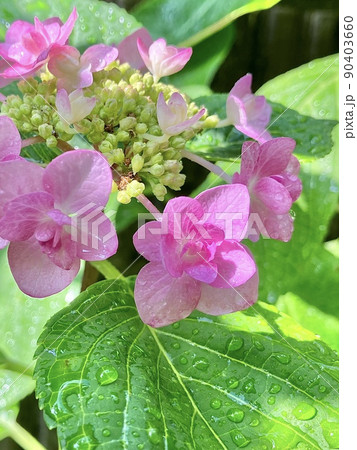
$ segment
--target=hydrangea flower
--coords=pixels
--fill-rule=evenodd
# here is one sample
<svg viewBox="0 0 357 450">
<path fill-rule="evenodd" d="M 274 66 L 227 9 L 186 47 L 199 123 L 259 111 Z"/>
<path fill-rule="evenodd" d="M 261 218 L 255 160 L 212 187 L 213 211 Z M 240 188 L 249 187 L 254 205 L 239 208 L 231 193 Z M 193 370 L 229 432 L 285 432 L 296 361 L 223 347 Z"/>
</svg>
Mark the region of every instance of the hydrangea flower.
<svg viewBox="0 0 357 450">
<path fill-rule="evenodd" d="M 184 98 L 180 94 L 176 92 L 172 94 L 168 102 L 166 103 L 163 93 L 160 92 L 157 103 L 157 116 L 159 125 L 162 130 L 164 135 L 171 136 L 179 134 L 188 128 L 192 126 L 205 114 L 206 110 L 207 109 L 203 108 L 191 118 L 187 119 L 187 104 Z"/>
<path fill-rule="evenodd" d="M 128 36 L 116 46 L 118 53 L 118 58 L 121 64 L 128 63 L 133 68 L 143 71 L 146 67 L 140 54 L 138 48 L 137 42 L 138 38 L 145 47 L 149 47 L 153 42 L 149 32 L 146 28 L 140 28 L 133 33 Z"/>
<path fill-rule="evenodd" d="M 45 169 L 24 159 L 0 162 L 0 237 L 9 241 L 8 258 L 10 267 L 17 284 L 24 293 L 34 297 L 45 297 L 60 291 L 72 282 L 80 267 L 80 259 L 88 261 L 107 259 L 117 251 L 118 242 L 114 227 L 106 216 L 101 211 L 107 203 L 112 187 L 112 179 L 110 167 L 104 157 L 95 151 L 87 150 L 75 150 L 61 155 L 52 161 Z"/>
<path fill-rule="evenodd" d="M 137 40 L 137 44 L 138 50 L 146 66 L 153 76 L 156 83 L 162 77 L 171 75 L 180 71 L 184 67 L 191 57 L 192 53 L 192 48 L 180 48 L 173 46 L 168 46 L 165 39 L 161 38 L 155 41 L 148 47 L 145 44 L 140 37 Z"/>
<path fill-rule="evenodd" d="M 51 49 L 55 46 L 62 46 L 66 44 L 78 16 L 75 7 L 64 25 L 58 17 L 51 18 L 41 22 L 36 16 L 33 24 L 20 20 L 13 22 L 6 33 L 5 42 L 0 44 L 0 56 L 6 60 L 7 64 L 0 64 L 1 71 L 0 76 L 6 79 L 17 79 L 21 77 L 27 77 L 32 75 L 47 63 Z"/>
<path fill-rule="evenodd" d="M 71 133 L 74 131 L 69 128 L 70 125 L 75 124 L 83 119 L 88 116 L 95 106 L 96 102 L 96 97 L 85 97 L 83 94 L 83 90 L 79 89 L 74 91 L 68 95 L 67 91 L 65 89 L 61 89 L 57 91 L 56 100 L 56 107 L 60 118 L 67 132 Z M 79 126 L 75 126 L 75 130 L 80 131 Z"/>
<path fill-rule="evenodd" d="M 246 186 L 233 184 L 212 188 L 200 194 L 195 198 L 181 197 L 172 199 L 167 203 L 161 221 L 148 222 L 140 228 L 134 236 L 134 244 L 138 252 L 150 261 L 139 273 L 136 282 L 134 295 L 139 313 L 143 321 L 153 327 L 165 326 L 186 317 L 195 309 L 214 315 L 220 315 L 244 309 L 252 305 L 257 299 L 258 277 L 255 263 L 248 249 L 239 243 L 245 234 L 249 211 L 249 195 Z"/>
<path fill-rule="evenodd" d="M 0 162 L 3 161 L 19 157 L 21 150 L 21 137 L 14 123 L 9 117 L 5 116 L 0 116 L 0 137 L 1 135 L 0 144 Z"/>
<path fill-rule="evenodd" d="M 104 44 L 90 46 L 81 56 L 77 49 L 68 45 L 54 48 L 50 54 L 50 59 L 48 63 L 48 68 L 51 73 L 57 77 L 57 89 L 66 89 L 68 93 L 76 89 L 91 86 L 93 82 L 93 77 L 92 73 L 102 70 L 117 58 L 119 52 L 116 48 L 108 46 Z"/>
<path fill-rule="evenodd" d="M 248 187 L 251 198 L 250 212 L 257 214 L 266 231 L 257 228 L 258 223 L 253 224 L 253 228 L 249 237 L 253 240 L 257 240 L 260 233 L 268 237 L 286 242 L 290 240 L 293 230 L 293 219 L 289 212 L 293 202 L 297 200 L 302 190 L 302 184 L 298 176 L 300 164 L 296 157 L 292 154 L 296 144 L 293 139 L 285 137 L 272 139 L 261 145 L 252 141 L 243 142 L 240 173 L 233 174 L 233 183 L 241 183 Z"/>
<path fill-rule="evenodd" d="M 265 130 L 270 120 L 272 110 L 270 105 L 267 102 L 264 96 L 257 96 L 253 94 L 251 90 L 252 78 L 252 74 L 247 74 L 236 82 L 229 94 L 227 99 L 226 108 L 227 119 L 226 122 L 234 125 L 237 130 L 261 143 L 271 139 L 271 135 Z"/>
</svg>

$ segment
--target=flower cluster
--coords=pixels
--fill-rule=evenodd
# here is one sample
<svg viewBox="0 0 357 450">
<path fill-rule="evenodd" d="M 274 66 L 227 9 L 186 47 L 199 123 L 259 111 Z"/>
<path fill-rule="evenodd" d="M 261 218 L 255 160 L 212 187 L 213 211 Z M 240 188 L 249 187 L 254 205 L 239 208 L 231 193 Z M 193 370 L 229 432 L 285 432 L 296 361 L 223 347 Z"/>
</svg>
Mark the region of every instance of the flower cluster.
<svg viewBox="0 0 357 450">
<path fill-rule="evenodd" d="M 78 272 L 80 260 L 90 261 L 107 259 L 117 251 L 118 241 L 113 225 L 103 212 L 111 192 L 116 191 L 118 202 L 128 203 L 136 196 L 157 219 L 142 226 L 134 236 L 135 247 L 149 262 L 137 275 L 135 298 L 141 319 L 153 327 L 164 326 L 188 316 L 195 309 L 212 315 L 224 314 L 247 308 L 258 299 L 258 270 L 252 254 L 241 242 L 245 238 L 256 240 L 261 236 L 287 241 L 292 237 L 293 225 L 290 208 L 300 195 L 302 186 L 298 177 L 299 162 L 292 154 L 296 143 L 290 138 L 272 138 L 267 130 L 272 110 L 264 97 L 254 95 L 251 90 L 252 77 L 249 73 L 237 82 L 227 97 L 226 119 L 221 120 L 215 115 L 209 116 L 204 105 L 197 105 L 173 86 L 160 82 L 160 78 L 179 72 L 190 59 L 193 49 L 172 47 L 163 39 L 153 40 L 146 29 L 139 29 L 116 46 L 93 45 L 82 54 L 67 42 L 78 15 L 75 8 L 64 25 L 57 17 L 41 22 L 36 17 L 33 24 L 17 20 L 7 31 L 5 43 L 0 44 L 0 87 L 18 78 L 19 95 L 0 96 L 1 107 L 0 126 L 0 248 L 8 246 L 9 265 L 20 288 L 30 296 L 45 297 L 61 290 L 70 283 Z M 194 198 L 176 197 L 168 201 L 162 215 L 142 193 L 153 194 L 158 200 L 164 200 L 168 188 L 179 191 L 185 181 L 181 158 L 188 157 L 217 173 L 217 167 L 186 151 L 186 143 L 206 128 L 223 127 L 233 125 L 242 133 L 255 140 L 243 143 L 240 172 L 231 177 L 226 174 L 222 177 L 228 184 L 206 190 Z M 63 153 L 48 164 L 37 164 L 24 158 L 21 153 L 22 147 L 43 141 L 47 147 L 59 149 Z"/>
</svg>

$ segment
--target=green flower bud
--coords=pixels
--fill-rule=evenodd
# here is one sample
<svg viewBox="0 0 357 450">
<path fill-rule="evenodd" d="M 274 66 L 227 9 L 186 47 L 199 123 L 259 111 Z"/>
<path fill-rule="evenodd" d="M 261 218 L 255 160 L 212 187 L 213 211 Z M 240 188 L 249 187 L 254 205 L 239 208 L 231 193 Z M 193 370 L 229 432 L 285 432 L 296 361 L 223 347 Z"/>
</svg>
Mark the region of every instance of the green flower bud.
<svg viewBox="0 0 357 450">
<path fill-rule="evenodd" d="M 183 166 L 181 161 L 173 160 L 168 160 L 164 161 L 164 166 L 163 166 L 166 172 L 170 172 L 178 174 L 181 170 L 182 170 Z"/>
<path fill-rule="evenodd" d="M 132 86 L 133 84 L 139 82 L 137 81 L 141 81 L 142 77 L 141 74 L 137 73 L 134 73 L 134 74 L 130 76 L 129 81 L 129 82 Z"/>
<path fill-rule="evenodd" d="M 129 130 L 134 128 L 136 124 L 136 118 L 134 117 L 125 117 L 125 118 L 119 121 L 120 130 L 125 131 Z"/>
<path fill-rule="evenodd" d="M 152 157 L 151 158 L 146 164 L 151 166 L 157 164 L 161 164 L 163 161 L 163 157 L 162 153 L 158 153 Z"/>
<path fill-rule="evenodd" d="M 158 177 L 162 176 L 165 172 L 164 166 L 159 164 L 153 164 L 155 165 L 151 166 L 149 170 L 148 170 L 153 176 Z"/>
<path fill-rule="evenodd" d="M 32 124 L 28 122 L 23 122 L 21 125 L 21 131 L 28 132 L 30 132 L 34 130 L 34 128 Z"/>
<path fill-rule="evenodd" d="M 100 132 L 104 131 L 105 123 L 104 121 L 99 118 L 94 118 L 92 121 L 92 126 L 94 130 Z"/>
<path fill-rule="evenodd" d="M 32 114 L 31 119 L 31 123 L 37 127 L 43 123 L 43 119 L 40 113 L 35 112 L 35 113 Z"/>
<path fill-rule="evenodd" d="M 162 135 L 162 131 L 159 125 L 154 125 L 149 128 L 149 134 L 156 136 L 160 136 Z"/>
<path fill-rule="evenodd" d="M 38 128 L 39 135 L 43 138 L 46 139 L 52 136 L 53 130 L 53 129 L 52 125 L 46 124 L 41 124 Z"/>
<path fill-rule="evenodd" d="M 33 104 L 38 107 L 44 106 L 46 103 L 46 101 L 42 95 L 39 94 L 35 96 L 33 100 Z"/>
<path fill-rule="evenodd" d="M 106 139 L 106 141 L 110 142 L 112 144 L 113 148 L 117 145 L 117 139 L 115 135 L 113 134 L 108 133 Z"/>
<path fill-rule="evenodd" d="M 12 108 L 10 108 L 9 111 L 9 116 L 14 118 L 19 119 L 21 118 L 21 113 L 18 109 Z"/>
<path fill-rule="evenodd" d="M 139 134 L 143 134 L 147 132 L 148 130 L 148 128 L 146 124 L 144 123 L 138 123 L 135 128 L 136 132 Z"/>
<path fill-rule="evenodd" d="M 132 148 L 132 152 L 135 154 L 141 153 L 145 150 L 146 146 L 145 143 L 137 141 L 138 142 L 134 142 Z"/>
<path fill-rule="evenodd" d="M 161 183 L 167 186 L 168 186 L 174 190 L 180 190 L 185 181 L 185 175 L 182 174 L 166 173 L 160 178 Z"/>
<path fill-rule="evenodd" d="M 219 121 L 219 117 L 216 115 L 210 115 L 212 116 L 208 116 L 204 121 L 202 125 L 204 126 L 202 127 L 206 129 L 209 128 L 215 128 L 217 125 Z"/>
<path fill-rule="evenodd" d="M 57 138 L 56 140 L 55 136 L 50 136 L 50 137 L 46 139 L 46 144 L 49 148 L 53 148 L 57 147 Z"/>
<path fill-rule="evenodd" d="M 170 139 L 170 144 L 173 148 L 177 148 L 180 149 L 185 148 L 186 144 L 186 139 L 182 138 L 184 137 L 175 136 Z"/>
<path fill-rule="evenodd" d="M 144 164 L 144 159 L 141 155 L 137 154 L 132 158 L 131 163 L 132 169 L 134 173 L 135 174 L 141 170 L 143 168 Z"/>
<path fill-rule="evenodd" d="M 134 180 L 128 184 L 126 188 L 126 192 L 132 197 L 136 197 L 144 192 L 145 188 L 145 185 L 142 183 L 136 180 Z"/>
<path fill-rule="evenodd" d="M 27 103 L 23 103 L 20 107 L 20 111 L 24 116 L 28 116 L 30 115 L 32 110 L 31 106 L 26 104 Z"/>
<path fill-rule="evenodd" d="M 126 131 L 118 131 L 116 134 L 116 136 L 118 140 L 118 142 L 126 142 L 130 140 L 130 134 Z"/>
<path fill-rule="evenodd" d="M 109 152 L 114 149 L 112 145 L 108 140 L 104 140 L 99 146 L 99 150 L 104 153 Z"/>
<path fill-rule="evenodd" d="M 116 148 L 111 152 L 114 158 L 114 162 L 117 164 L 122 164 L 124 161 L 125 157 L 123 149 L 119 148 Z"/>
<path fill-rule="evenodd" d="M 156 142 L 152 141 L 148 141 L 146 145 L 146 147 L 144 156 L 147 157 L 152 157 L 150 156 L 157 154 L 159 151 L 160 153 L 160 144 Z"/>
<path fill-rule="evenodd" d="M 117 201 L 120 203 L 125 204 L 129 204 L 131 201 L 131 197 L 125 190 L 123 191 L 119 191 L 117 195 Z"/>
<path fill-rule="evenodd" d="M 152 189 L 153 193 L 158 200 L 163 201 L 165 196 L 167 193 L 167 189 L 161 184 L 155 184 Z"/>
<path fill-rule="evenodd" d="M 130 113 L 134 111 L 136 107 L 136 102 L 134 99 L 130 98 L 125 98 L 123 101 L 123 105 L 122 112 L 123 114 Z"/>
</svg>

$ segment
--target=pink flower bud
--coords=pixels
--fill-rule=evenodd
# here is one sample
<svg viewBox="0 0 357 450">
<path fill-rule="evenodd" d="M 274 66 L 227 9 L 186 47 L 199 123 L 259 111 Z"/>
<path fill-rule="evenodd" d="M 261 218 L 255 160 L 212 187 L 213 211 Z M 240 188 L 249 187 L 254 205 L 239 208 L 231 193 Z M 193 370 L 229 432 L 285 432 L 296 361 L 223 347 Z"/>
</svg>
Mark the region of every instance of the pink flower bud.
<svg viewBox="0 0 357 450">
<path fill-rule="evenodd" d="M 147 68 L 153 75 L 156 82 L 162 77 L 174 74 L 180 71 L 186 64 L 189 60 L 192 54 L 192 48 L 180 48 L 173 46 L 167 46 L 166 40 L 162 38 L 154 41 L 148 48 L 140 38 L 137 38 L 137 46 L 140 54 Z"/>
<path fill-rule="evenodd" d="M 187 119 L 187 104 L 183 97 L 177 92 L 173 93 L 168 102 L 166 103 L 162 92 L 160 92 L 157 103 L 157 112 L 158 122 L 164 134 L 171 136 L 179 134 L 196 123 L 206 112 L 205 108 L 203 108 L 191 118 Z"/>
<path fill-rule="evenodd" d="M 95 106 L 96 101 L 96 97 L 84 97 L 82 89 L 78 89 L 74 91 L 68 95 L 65 89 L 61 89 L 57 92 L 56 101 L 56 105 L 58 113 L 62 122 L 67 128 L 71 125 L 76 123 L 88 116 Z"/>
</svg>

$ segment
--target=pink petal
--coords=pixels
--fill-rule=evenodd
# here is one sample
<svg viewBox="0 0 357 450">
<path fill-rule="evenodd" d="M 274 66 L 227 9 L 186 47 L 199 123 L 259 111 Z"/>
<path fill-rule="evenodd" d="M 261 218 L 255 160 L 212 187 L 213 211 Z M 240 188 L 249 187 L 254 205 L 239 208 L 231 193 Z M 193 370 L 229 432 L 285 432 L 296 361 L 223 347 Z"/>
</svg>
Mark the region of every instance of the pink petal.
<svg viewBox="0 0 357 450">
<path fill-rule="evenodd" d="M 13 44 L 18 42 L 20 37 L 34 30 L 35 29 L 34 25 L 28 22 L 20 20 L 16 20 L 18 21 L 13 22 L 10 26 L 6 33 L 5 42 L 8 44 Z"/>
<path fill-rule="evenodd" d="M 143 322 L 153 327 L 162 327 L 187 317 L 195 308 L 199 300 L 201 291 L 200 284 L 187 275 L 184 275 L 180 278 L 172 278 L 165 270 L 161 264 L 152 262 L 146 265 L 139 273 L 136 281 L 134 295 L 139 314 Z"/>
<path fill-rule="evenodd" d="M 70 270 L 74 264 L 78 259 L 76 256 L 76 251 L 77 247 L 76 243 L 72 241 L 70 234 L 66 232 L 63 228 L 57 226 L 56 233 L 53 239 L 47 242 L 40 242 L 40 247 L 42 252 L 46 254 L 50 261 L 60 268 L 64 270 Z"/>
<path fill-rule="evenodd" d="M 202 284 L 202 288 L 201 297 L 197 306 L 196 309 L 204 313 L 212 315 L 222 315 L 246 309 L 251 306 L 257 301 L 258 295 L 258 289 L 259 281 L 258 272 L 256 272 L 247 282 L 240 286 L 228 289 L 224 289 L 216 288 L 206 284 Z"/>
<path fill-rule="evenodd" d="M 273 213 L 267 214 L 263 222 L 269 237 L 272 239 L 280 240 L 284 242 L 288 242 L 291 238 L 294 227 L 293 224 L 293 219 L 289 213 L 289 212 L 285 213 L 287 214 L 277 215 Z"/>
<path fill-rule="evenodd" d="M 189 197 L 180 196 L 169 200 L 164 210 L 162 221 L 162 226 L 163 232 L 172 234 L 175 239 L 182 239 L 188 235 L 193 230 L 196 223 L 201 219 L 204 214 L 204 211 L 200 202 Z"/>
<path fill-rule="evenodd" d="M 118 51 L 116 48 L 102 44 L 97 44 L 99 45 L 94 45 L 88 48 L 83 54 L 81 58 L 81 64 L 91 64 L 91 72 L 96 72 L 102 70 L 109 64 L 115 60 L 118 56 Z"/>
<path fill-rule="evenodd" d="M 187 63 L 190 59 L 192 55 L 192 48 L 178 48 L 172 47 L 177 50 L 177 53 L 166 59 L 161 63 L 161 72 L 162 76 L 168 76 L 178 72 L 183 69 L 183 68 Z M 169 45 L 168 49 L 171 47 Z"/>
<path fill-rule="evenodd" d="M 240 182 L 247 184 L 251 177 L 256 173 L 260 152 L 260 146 L 258 143 L 251 141 L 245 141 L 243 144 L 241 154 L 241 166 L 239 178 L 236 173 L 233 177 L 233 183 Z"/>
<path fill-rule="evenodd" d="M 0 249 L 4 249 L 9 243 L 9 241 L 5 240 L 0 237 Z"/>
<path fill-rule="evenodd" d="M 76 75 L 80 68 L 80 52 L 76 48 L 69 46 L 59 46 L 55 45 L 51 50 L 49 54 L 50 59 L 48 63 L 48 68 L 51 73 L 60 79 L 64 79 L 68 77 L 72 78 L 76 78 Z"/>
<path fill-rule="evenodd" d="M 57 41 L 57 43 L 61 45 L 65 45 L 72 31 L 78 16 L 76 8 L 74 7 L 70 15 L 65 23 L 61 28 L 60 33 L 60 35 Z"/>
<path fill-rule="evenodd" d="M 175 278 L 181 277 L 183 273 L 183 267 L 182 262 L 180 256 L 181 250 L 180 241 L 176 239 L 171 234 L 167 234 L 162 236 L 161 241 L 161 245 L 162 263 L 169 275 Z"/>
<path fill-rule="evenodd" d="M 146 67 L 138 50 L 138 46 L 137 41 L 139 37 L 142 47 L 148 48 L 153 42 L 148 30 L 144 28 L 140 28 L 120 42 L 116 47 L 118 50 L 118 58 L 121 64 L 126 62 L 130 64 L 130 66 L 138 70 L 142 70 Z"/>
<path fill-rule="evenodd" d="M 226 111 L 227 117 L 230 121 L 237 129 L 247 122 L 248 120 L 243 100 L 230 94 L 229 95 L 226 104 Z"/>
<path fill-rule="evenodd" d="M 248 95 L 252 93 L 251 89 L 252 79 L 252 74 L 248 73 L 237 81 L 231 90 L 229 94 L 229 96 L 234 96 L 242 99 L 243 98 Z"/>
<path fill-rule="evenodd" d="M 176 135 L 181 133 L 192 126 L 205 114 L 206 110 L 205 108 L 202 108 L 199 112 L 189 119 L 179 124 L 172 126 L 166 128 L 165 132 L 170 135 Z"/>
<path fill-rule="evenodd" d="M 283 185 L 274 179 L 270 177 L 264 177 L 259 180 L 255 186 L 253 191 L 256 197 L 262 201 L 268 208 L 276 214 L 283 214 L 287 213 L 290 209 L 292 205 L 292 200 L 290 195 L 287 189 Z"/>
<path fill-rule="evenodd" d="M 16 156 L 20 155 L 21 147 L 21 137 L 18 131 L 16 126 L 10 118 L 6 116 L 0 116 L 0 137 L 1 135 L 0 144 L 0 161 L 11 154 Z"/>
<path fill-rule="evenodd" d="M 161 246 L 162 226 L 161 222 L 157 221 L 152 221 L 146 223 L 140 227 L 138 231 L 134 234 L 133 239 L 134 245 L 137 251 L 145 258 L 150 261 L 161 261 Z"/>
<path fill-rule="evenodd" d="M 118 248 L 118 240 L 115 228 L 109 219 L 102 212 L 95 210 L 87 214 L 72 219 L 72 238 L 77 244 L 77 257 L 86 261 L 92 261 L 103 260 L 108 258 L 115 254 Z"/>
<path fill-rule="evenodd" d="M 15 159 L 17 160 L 5 161 L 0 162 L 0 216 L 2 213 L 2 209 L 5 204 L 20 195 L 34 192 L 43 191 L 44 189 L 42 182 L 42 178 L 44 171 L 44 169 L 36 164 L 27 161 L 23 159 Z"/>
<path fill-rule="evenodd" d="M 152 73 L 153 73 L 153 69 L 150 58 L 149 59 L 148 47 L 141 38 L 142 37 L 138 37 L 137 40 L 137 48 L 141 58 L 148 70 Z M 119 54 L 119 59 L 120 57 L 120 52 Z"/>
<path fill-rule="evenodd" d="M 31 240 L 22 242 L 11 242 L 8 251 L 9 264 L 15 280 L 21 290 L 26 294 L 32 297 L 42 298 L 47 297 L 61 291 L 71 283 L 79 271 L 80 263 L 79 259 L 75 260 L 74 264 L 70 270 L 64 270 L 54 264 L 41 250 L 41 248 L 37 241 Z"/>
<path fill-rule="evenodd" d="M 68 94 L 65 89 L 59 89 L 57 93 L 55 102 L 57 110 L 60 117 L 67 122 L 68 120 L 70 123 L 71 113 L 71 105 Z"/>
<path fill-rule="evenodd" d="M 217 266 L 218 274 L 215 280 L 211 284 L 211 286 L 219 288 L 224 288 L 226 289 L 242 285 L 252 277 L 257 270 L 255 262 L 247 248 L 235 241 L 224 241 L 217 249 L 215 257 L 213 261 Z"/>
<path fill-rule="evenodd" d="M 44 20 L 42 23 L 51 43 L 52 43 L 56 42 L 60 34 L 61 26 L 62 26 L 62 22 L 58 17 L 55 17 Z"/>
<path fill-rule="evenodd" d="M 282 172 L 286 169 L 290 161 L 291 156 L 296 144 L 293 139 L 285 137 L 281 137 L 272 139 L 260 146 L 260 153 L 257 165 L 257 173 L 261 177 L 280 174 Z"/>
<path fill-rule="evenodd" d="M 88 213 L 94 209 L 100 207 L 104 207 L 108 201 L 112 186 L 112 176 L 110 167 L 106 159 L 99 153 L 93 150 L 75 150 L 63 154 L 54 159 L 47 167 L 43 177 L 43 181 L 46 191 L 52 194 L 55 200 L 55 207 L 59 209 L 67 215 L 75 213 L 80 214 Z"/>
<path fill-rule="evenodd" d="M 165 101 L 164 95 L 161 91 L 158 96 L 157 105 L 157 116 L 159 125 L 161 129 L 165 132 L 166 128 L 175 124 L 176 123 L 176 116 L 175 111 L 171 108 L 169 106 Z M 187 113 L 187 105 L 185 101 L 182 96 L 178 94 L 181 100 L 176 96 L 176 103 L 181 103 L 181 107 L 185 108 Z"/>
<path fill-rule="evenodd" d="M 0 235 L 4 238 L 10 241 L 21 241 L 28 240 L 34 233 L 38 225 L 46 219 L 46 213 L 53 208 L 53 197 L 47 193 L 43 192 L 37 192 L 28 194 L 21 195 L 6 203 L 3 209 L 3 216 L 0 220 Z"/>
<path fill-rule="evenodd" d="M 205 213 L 205 223 L 210 223 L 224 230 L 226 239 L 231 239 L 242 240 L 245 234 L 248 219 L 250 204 L 250 200 L 247 188 L 241 184 L 232 184 L 230 185 L 218 186 L 207 190 L 198 195 L 196 199 L 201 205 Z"/>
</svg>

